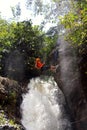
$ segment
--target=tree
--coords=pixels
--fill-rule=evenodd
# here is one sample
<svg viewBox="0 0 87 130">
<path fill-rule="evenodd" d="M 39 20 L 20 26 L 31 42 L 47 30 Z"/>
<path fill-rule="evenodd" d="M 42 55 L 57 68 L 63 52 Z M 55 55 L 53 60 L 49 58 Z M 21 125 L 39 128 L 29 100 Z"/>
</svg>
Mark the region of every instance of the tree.
<svg viewBox="0 0 87 130">
<path fill-rule="evenodd" d="M 14 18 L 18 19 L 19 18 L 21 14 L 21 10 L 20 3 L 18 3 L 15 7 L 11 7 L 11 10 Z"/>
<path fill-rule="evenodd" d="M 73 12 L 70 12 L 66 15 L 64 17 L 61 21 L 61 22 L 65 27 L 66 28 L 70 31 L 69 32 L 66 38 L 70 44 L 74 47 L 75 50 L 79 60 L 77 62 L 79 67 L 81 79 L 83 87 L 83 90 L 86 91 L 87 91 L 87 86 L 86 88 L 87 84 L 87 0 L 81 0 L 79 1 L 75 1 L 74 10 Z"/>
<path fill-rule="evenodd" d="M 75 9 L 75 11 L 71 12 L 70 11 L 67 15 L 66 14 L 62 20 L 62 23 L 65 27 L 66 28 L 70 30 L 70 36 L 69 34 L 67 38 L 71 41 L 72 41 L 72 44 L 77 46 L 81 46 L 80 45 L 85 43 L 86 41 L 87 34 L 86 36 L 87 32 L 87 27 L 86 29 L 87 25 L 87 7 L 86 7 L 87 5 L 85 0 L 83 1 L 77 2 Z"/>
<path fill-rule="evenodd" d="M 31 75 L 32 77 L 32 74 L 35 75 L 36 71 L 34 67 L 35 58 L 38 57 L 42 58 L 43 60 L 43 54 L 46 59 L 47 54 L 48 55 L 55 43 L 55 40 L 56 36 L 50 36 L 53 34 L 51 33 L 46 34 L 40 30 L 38 26 L 32 26 L 32 22 L 30 21 L 26 21 L 20 22 L 14 23 L 16 22 L 9 23 L 6 21 L 2 19 L 0 21 L 0 27 L 1 31 L 0 36 L 0 47 L 1 45 L 0 52 L 0 56 L 1 60 L 0 61 L 0 65 L 1 69 L 0 72 L 3 76 L 7 76 L 11 78 L 16 79 L 23 80 L 21 79 L 27 76 L 29 77 Z"/>
<path fill-rule="evenodd" d="M 5 58 L 4 60 L 5 54 L 6 56 L 9 52 L 11 48 L 13 39 L 14 39 L 14 34 L 12 33 L 13 31 L 13 26 L 10 26 L 8 22 L 5 20 L 1 18 L 0 19 L 0 69 L 2 74 L 3 72 L 4 64 L 5 60 L 4 62 Z"/>
<path fill-rule="evenodd" d="M 34 0 L 30 1 L 32 0 L 27 0 L 26 7 L 30 10 L 32 10 L 33 17 L 37 17 L 38 15 L 44 18 L 43 19 L 41 22 L 40 28 L 42 29 L 45 28 L 47 23 L 49 23 L 53 26 L 56 26 L 58 22 L 58 18 L 57 20 L 58 14 L 58 5 L 54 3 L 56 2 L 50 1 L 51 2 L 47 1 L 47 2 L 43 0 Z"/>
</svg>

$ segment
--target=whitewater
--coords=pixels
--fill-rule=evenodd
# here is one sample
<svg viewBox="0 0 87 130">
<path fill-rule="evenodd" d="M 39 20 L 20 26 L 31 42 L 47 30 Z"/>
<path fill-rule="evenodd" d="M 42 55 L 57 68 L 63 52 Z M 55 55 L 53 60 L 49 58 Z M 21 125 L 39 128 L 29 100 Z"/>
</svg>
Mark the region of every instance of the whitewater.
<svg viewBox="0 0 87 130">
<path fill-rule="evenodd" d="M 65 130 L 67 127 L 67 130 L 71 130 L 70 122 L 69 121 L 67 117 L 62 114 L 61 107 L 63 105 L 59 105 L 58 102 L 58 92 L 59 90 L 57 85 L 52 76 L 46 80 L 43 80 L 39 78 L 31 79 L 29 84 L 28 85 L 28 89 L 29 89 L 27 93 L 23 95 L 23 101 L 21 105 L 22 114 L 22 118 L 21 121 L 26 130 Z"/>
</svg>

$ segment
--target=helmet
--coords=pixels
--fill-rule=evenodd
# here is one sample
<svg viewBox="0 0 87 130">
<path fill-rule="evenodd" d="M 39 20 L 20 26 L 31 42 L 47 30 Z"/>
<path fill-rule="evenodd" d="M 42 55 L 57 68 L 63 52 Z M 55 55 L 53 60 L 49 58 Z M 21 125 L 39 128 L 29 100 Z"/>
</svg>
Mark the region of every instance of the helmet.
<svg viewBox="0 0 87 130">
<path fill-rule="evenodd" d="M 40 58 L 36 58 L 36 61 L 40 61 Z"/>
</svg>

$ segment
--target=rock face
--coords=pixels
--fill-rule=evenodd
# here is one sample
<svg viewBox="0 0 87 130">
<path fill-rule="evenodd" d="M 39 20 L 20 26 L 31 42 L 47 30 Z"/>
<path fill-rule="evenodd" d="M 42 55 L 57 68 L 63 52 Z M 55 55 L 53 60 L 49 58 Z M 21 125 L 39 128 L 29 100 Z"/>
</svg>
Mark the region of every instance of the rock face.
<svg viewBox="0 0 87 130">
<path fill-rule="evenodd" d="M 59 60 L 60 68 L 58 72 L 54 75 L 55 79 L 55 80 L 60 88 L 64 94 L 66 101 L 70 111 L 72 119 L 71 122 L 72 126 L 74 126 L 74 130 L 76 129 L 77 130 L 87 130 L 87 103 L 86 98 L 87 100 L 86 94 L 87 92 L 85 92 L 83 91 L 84 87 L 81 82 L 80 76 L 77 63 L 77 59 L 74 54 L 73 51 L 72 47 L 71 49 L 67 42 L 65 42 L 63 37 L 62 36 L 60 40 L 61 42 L 59 50 L 60 51 L 59 56 Z"/>
<path fill-rule="evenodd" d="M 0 114 L 3 109 L 5 113 L 5 117 L 6 115 L 7 119 L 16 120 L 14 121 L 19 123 L 17 124 L 20 124 L 20 120 L 21 116 L 20 111 L 20 105 L 22 101 L 22 95 L 21 97 L 22 93 L 22 88 L 18 83 L 17 81 L 11 80 L 7 78 L 1 77 L 0 78 Z M 0 130 L 5 130 L 3 129 L 7 130 L 7 129 L 9 130 L 13 128 L 14 127 L 4 126 L 2 128 L 1 124 L 3 125 L 1 122 L 0 127 L 1 125 Z M 14 129 L 16 129 L 15 127 Z"/>
</svg>

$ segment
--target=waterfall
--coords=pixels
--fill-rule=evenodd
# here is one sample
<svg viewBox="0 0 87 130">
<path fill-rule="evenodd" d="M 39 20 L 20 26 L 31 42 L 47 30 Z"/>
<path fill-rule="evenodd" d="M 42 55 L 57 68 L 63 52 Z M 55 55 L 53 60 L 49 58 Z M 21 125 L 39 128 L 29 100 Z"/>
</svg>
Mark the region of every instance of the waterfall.
<svg viewBox="0 0 87 130">
<path fill-rule="evenodd" d="M 44 80 L 43 80 L 39 78 L 31 79 L 29 84 L 28 85 L 28 89 L 29 89 L 27 93 L 23 95 L 23 101 L 21 105 L 22 114 L 22 118 L 21 121 L 26 130 L 67 130 L 71 130 L 71 126 L 69 121 L 65 113 L 64 112 L 63 106 L 64 104 L 64 98 L 56 83 L 53 78 L 54 77 L 50 77 L 46 80 L 48 81 Z M 45 79 L 47 78 L 46 76 Z"/>
</svg>

